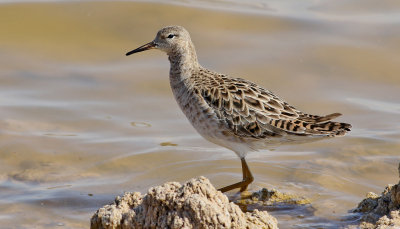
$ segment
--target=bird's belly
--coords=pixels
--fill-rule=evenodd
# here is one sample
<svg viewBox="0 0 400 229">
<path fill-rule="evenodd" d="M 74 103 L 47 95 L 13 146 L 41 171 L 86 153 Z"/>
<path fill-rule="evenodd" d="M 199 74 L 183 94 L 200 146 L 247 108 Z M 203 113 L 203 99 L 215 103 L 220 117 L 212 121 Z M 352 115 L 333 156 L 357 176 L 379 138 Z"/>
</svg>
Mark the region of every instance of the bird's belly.
<svg viewBox="0 0 400 229">
<path fill-rule="evenodd" d="M 193 112 L 188 112 L 182 109 L 185 114 L 192 125 L 202 137 L 209 141 L 213 143 L 231 150 L 235 152 L 239 157 L 244 158 L 249 151 L 255 151 L 250 146 L 246 141 L 237 136 L 232 134 L 226 134 L 231 132 L 219 121 L 214 113 L 209 113 L 207 109 L 200 109 L 193 107 L 192 110 L 198 109 L 197 111 Z"/>
</svg>

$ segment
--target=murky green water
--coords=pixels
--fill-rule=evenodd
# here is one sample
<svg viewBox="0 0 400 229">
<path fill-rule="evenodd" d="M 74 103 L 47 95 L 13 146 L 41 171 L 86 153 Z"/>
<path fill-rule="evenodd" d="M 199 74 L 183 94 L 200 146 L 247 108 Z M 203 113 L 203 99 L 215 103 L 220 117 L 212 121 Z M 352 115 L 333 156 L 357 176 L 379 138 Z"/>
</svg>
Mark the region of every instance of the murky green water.
<svg viewBox="0 0 400 229">
<path fill-rule="evenodd" d="M 256 179 L 250 190 L 266 187 L 302 195 L 311 199 L 315 210 L 311 213 L 278 210 L 270 212 L 278 217 L 281 228 L 338 227 L 341 219 L 370 191 L 381 192 L 386 184 L 398 182 L 397 167 L 400 149 L 400 4 L 396 1 L 311 1 L 265 1 L 256 0 L 245 3 L 238 1 L 170 1 L 166 3 L 124 2 L 42 2 L 0 3 L 0 224 L 5 228 L 87 228 L 94 211 L 125 191 L 145 192 L 150 187 L 169 181 L 183 182 L 193 177 L 202 175 L 208 177 L 217 188 L 241 180 L 240 162 L 234 153 L 203 140 L 194 130 L 176 105 L 169 87 L 167 57 L 162 52 L 152 51 L 125 58 L 125 52 L 153 39 L 157 30 L 166 25 L 176 24 L 184 26 L 190 31 L 202 65 L 220 72 L 254 81 L 273 91 L 301 110 L 315 114 L 344 113 L 340 120 L 353 124 L 353 131 L 347 137 L 250 154 L 246 159 Z"/>
</svg>

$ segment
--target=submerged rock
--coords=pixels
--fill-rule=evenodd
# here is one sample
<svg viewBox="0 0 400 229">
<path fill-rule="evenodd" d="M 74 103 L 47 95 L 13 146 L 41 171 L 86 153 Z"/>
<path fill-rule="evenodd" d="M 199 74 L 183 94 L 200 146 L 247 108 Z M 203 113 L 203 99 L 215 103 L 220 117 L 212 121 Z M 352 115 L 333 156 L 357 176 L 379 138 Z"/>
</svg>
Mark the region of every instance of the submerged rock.
<svg viewBox="0 0 400 229">
<path fill-rule="evenodd" d="M 114 203 L 100 208 L 93 216 L 91 220 L 91 228 L 180 228 L 260 228 L 273 229 L 278 228 L 276 219 L 265 211 L 242 212 L 240 208 L 235 204 L 229 201 L 226 196 L 214 188 L 207 178 L 203 177 L 190 180 L 182 185 L 177 182 L 169 182 L 157 187 L 150 188 L 147 194 L 143 195 L 137 192 L 133 193 L 125 193 L 123 197 L 117 197 Z"/>
<path fill-rule="evenodd" d="M 236 201 L 235 202 L 235 203 L 245 205 L 253 204 L 257 204 L 261 206 L 262 206 L 285 205 L 287 206 L 292 205 L 306 205 L 311 204 L 311 201 L 307 198 L 292 194 L 287 193 L 283 193 L 275 189 L 271 189 L 269 190 L 265 188 L 263 188 L 258 191 L 254 192 L 247 198 L 242 198 Z"/>
<path fill-rule="evenodd" d="M 388 185 L 383 192 L 379 195 L 372 192 L 368 193 L 365 199 L 361 201 L 356 209 L 352 210 L 352 212 L 357 213 L 362 213 L 361 219 L 361 223 L 356 227 L 366 229 L 375 228 L 400 228 L 400 182 L 395 185 Z M 399 173 L 400 171 L 400 163 L 399 165 Z"/>
</svg>

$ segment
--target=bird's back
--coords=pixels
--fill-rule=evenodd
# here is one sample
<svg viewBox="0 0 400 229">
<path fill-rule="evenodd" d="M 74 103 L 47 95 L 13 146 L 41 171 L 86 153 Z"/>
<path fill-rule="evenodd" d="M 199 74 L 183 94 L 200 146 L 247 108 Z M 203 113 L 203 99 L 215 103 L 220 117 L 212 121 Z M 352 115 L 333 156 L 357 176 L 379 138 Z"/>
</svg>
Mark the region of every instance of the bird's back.
<svg viewBox="0 0 400 229">
<path fill-rule="evenodd" d="M 253 148 L 258 148 L 263 147 L 269 143 L 292 143 L 312 141 L 319 138 L 339 136 L 345 135 L 351 128 L 350 124 L 330 121 L 341 115 L 337 113 L 324 116 L 312 115 L 301 112 L 269 91 L 249 81 L 238 78 L 233 78 L 201 68 L 190 77 L 186 79 L 189 90 L 191 90 L 202 113 L 207 113 L 210 122 L 218 123 L 218 131 L 224 136 L 230 139 L 235 139 L 239 142 L 258 142 L 262 141 L 266 144 L 256 144 Z M 197 130 L 196 124 L 192 123 Z"/>
</svg>

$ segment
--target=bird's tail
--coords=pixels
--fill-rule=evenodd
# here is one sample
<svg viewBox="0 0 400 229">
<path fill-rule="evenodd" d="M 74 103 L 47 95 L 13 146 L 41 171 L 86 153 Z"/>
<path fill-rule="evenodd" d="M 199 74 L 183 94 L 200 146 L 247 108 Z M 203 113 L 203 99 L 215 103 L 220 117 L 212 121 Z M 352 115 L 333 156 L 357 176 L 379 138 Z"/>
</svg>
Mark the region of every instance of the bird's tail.
<svg viewBox="0 0 400 229">
<path fill-rule="evenodd" d="M 305 132 L 311 134 L 319 134 L 333 136 L 343 136 L 352 128 L 351 124 L 345 123 L 329 121 L 341 115 L 340 113 L 334 113 L 325 116 L 321 116 L 305 114 L 299 117 L 299 121 L 300 120 L 304 122 L 304 127 L 306 128 Z"/>
</svg>

